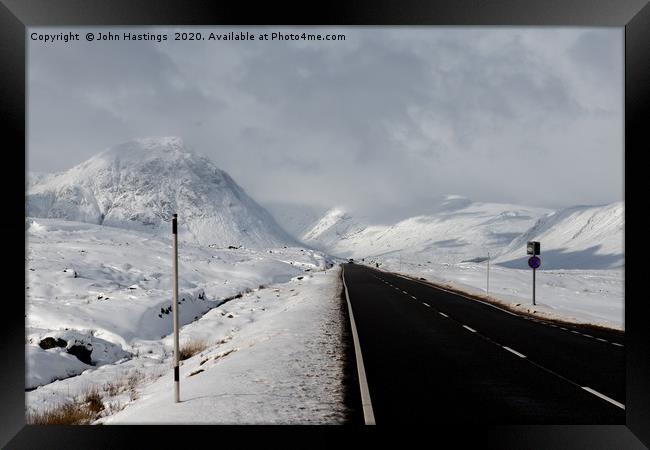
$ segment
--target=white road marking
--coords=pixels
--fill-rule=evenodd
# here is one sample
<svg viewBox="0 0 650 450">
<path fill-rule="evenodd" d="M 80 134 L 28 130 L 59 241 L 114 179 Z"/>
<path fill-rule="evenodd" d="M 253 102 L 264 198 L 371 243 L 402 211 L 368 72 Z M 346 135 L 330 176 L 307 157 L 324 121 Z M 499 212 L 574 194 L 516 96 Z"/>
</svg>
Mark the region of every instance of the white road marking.
<svg viewBox="0 0 650 450">
<path fill-rule="evenodd" d="M 363 412 L 366 425 L 374 425 L 376 424 L 368 387 L 364 364 L 360 346 L 358 334 L 354 318 L 348 291 L 345 279 L 344 269 L 342 267 L 342 279 L 346 297 L 352 332 L 356 358 L 356 362 L 359 380 L 362 405 Z"/>
<path fill-rule="evenodd" d="M 616 346 L 623 347 L 623 345 L 618 343 L 612 342 L 611 344 Z"/>
<path fill-rule="evenodd" d="M 439 312 L 439 314 L 443 316 L 448 318 L 449 316 L 442 312 Z"/>
<path fill-rule="evenodd" d="M 476 330 L 472 329 L 472 328 L 465 325 L 462 326 L 472 332 L 476 333 Z"/>
<path fill-rule="evenodd" d="M 625 410 L 625 405 L 622 404 L 588 387 L 584 386 L 581 388 L 603 399 L 620 408 Z"/>
<path fill-rule="evenodd" d="M 430 307 L 430 305 L 425 302 L 423 302 L 423 306 L 424 305 L 428 307 Z"/>
<path fill-rule="evenodd" d="M 604 339 L 600 338 L 596 338 L 596 340 L 603 342 L 608 343 L 608 341 Z"/>
<path fill-rule="evenodd" d="M 592 336 L 587 334 L 583 334 L 583 336 L 590 338 L 595 338 Z"/>
<path fill-rule="evenodd" d="M 403 290 L 402 291 L 403 293 L 407 295 L 408 295 L 408 292 Z"/>
<path fill-rule="evenodd" d="M 411 296 L 412 299 L 416 300 L 418 299 L 414 296 Z"/>
<path fill-rule="evenodd" d="M 580 333 L 579 332 L 575 330 L 571 330 L 571 333 L 578 334 L 582 334 Z"/>
<path fill-rule="evenodd" d="M 526 356 L 506 346 L 502 346 L 504 349 L 520 357 L 521 358 L 526 358 Z"/>
</svg>

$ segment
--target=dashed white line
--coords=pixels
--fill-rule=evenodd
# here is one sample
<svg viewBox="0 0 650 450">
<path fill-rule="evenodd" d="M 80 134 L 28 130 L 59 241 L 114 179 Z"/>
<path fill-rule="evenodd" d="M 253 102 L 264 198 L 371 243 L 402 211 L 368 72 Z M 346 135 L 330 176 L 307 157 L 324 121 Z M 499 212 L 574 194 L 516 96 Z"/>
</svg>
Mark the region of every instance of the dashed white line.
<svg viewBox="0 0 650 450">
<path fill-rule="evenodd" d="M 439 312 L 439 314 L 443 316 L 448 318 L 449 316 L 442 312 Z"/>
<path fill-rule="evenodd" d="M 472 328 L 465 325 L 462 326 L 471 332 L 476 333 L 476 330 L 472 329 Z"/>
<path fill-rule="evenodd" d="M 407 295 L 409 295 L 407 291 L 402 290 L 403 293 Z"/>
<path fill-rule="evenodd" d="M 584 334 L 582 335 L 588 338 L 595 338 L 593 336 L 586 334 Z"/>
<path fill-rule="evenodd" d="M 411 296 L 412 299 L 416 300 L 418 299 L 414 296 Z"/>
<path fill-rule="evenodd" d="M 428 307 L 432 307 L 430 305 L 425 302 L 423 302 L 423 305 Z"/>
<path fill-rule="evenodd" d="M 611 344 L 616 346 L 623 347 L 623 345 L 618 343 L 612 342 Z"/>
<path fill-rule="evenodd" d="M 601 398 L 618 407 L 625 410 L 625 405 L 622 404 L 588 387 L 584 386 L 581 388 Z"/>
<path fill-rule="evenodd" d="M 506 346 L 502 346 L 504 349 L 520 357 L 521 358 L 526 358 L 526 356 Z"/>
<path fill-rule="evenodd" d="M 600 338 L 596 338 L 596 340 L 607 343 L 609 342 L 605 339 Z"/>
</svg>

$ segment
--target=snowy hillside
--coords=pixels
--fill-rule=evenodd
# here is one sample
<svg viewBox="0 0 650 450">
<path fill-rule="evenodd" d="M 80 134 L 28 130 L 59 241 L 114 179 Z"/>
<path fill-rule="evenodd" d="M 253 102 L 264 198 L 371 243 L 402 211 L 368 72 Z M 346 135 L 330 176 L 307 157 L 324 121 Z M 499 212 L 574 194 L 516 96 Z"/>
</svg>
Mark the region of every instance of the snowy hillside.
<svg viewBox="0 0 650 450">
<path fill-rule="evenodd" d="M 171 333 L 171 239 L 135 231 L 56 219 L 28 219 L 26 223 L 27 251 L 26 322 L 27 348 L 27 387 L 33 387 L 98 366 L 109 364 L 139 352 L 147 352 L 151 346 L 161 346 L 160 339 Z M 288 282 L 291 278 L 333 266 L 322 253 L 296 247 L 278 248 L 261 250 L 245 249 L 217 249 L 180 242 L 179 247 L 179 318 L 181 325 L 189 324 L 228 298 L 269 283 Z M 74 345 L 90 349 L 88 364 L 83 364 L 69 353 Z M 65 343 L 44 348 L 40 343 L 48 337 L 54 340 L 62 339 Z"/>
<path fill-rule="evenodd" d="M 542 269 L 613 269 L 624 265 L 624 244 L 623 240 L 624 222 L 624 211 L 622 201 L 603 206 L 578 206 L 551 213 L 543 217 L 532 227 L 512 242 L 496 260 L 500 265 L 513 268 L 525 268 L 527 259 L 525 246 L 527 241 L 537 240 L 541 242 Z"/>
<path fill-rule="evenodd" d="M 334 253 L 343 251 L 342 255 L 346 255 L 344 248 L 353 240 L 356 235 L 365 231 L 368 226 L 361 221 L 354 218 L 341 208 L 336 207 L 329 210 L 308 230 L 302 235 L 301 240 L 317 248 L 329 250 Z"/>
<path fill-rule="evenodd" d="M 179 213 L 179 232 L 185 231 L 184 239 L 206 245 L 225 247 L 231 245 L 257 248 L 296 244 L 294 240 L 278 225 L 271 215 L 246 194 L 227 173 L 219 169 L 208 159 L 190 152 L 179 137 L 139 139 L 115 146 L 64 172 L 40 177 L 31 181 L 27 194 L 27 217 L 54 218 L 133 229 L 150 232 L 168 234 L 173 213 Z"/>
<path fill-rule="evenodd" d="M 334 255 L 359 258 L 402 253 L 417 254 L 420 258 L 433 261 L 455 263 L 487 256 L 487 251 L 495 252 L 504 248 L 514 239 L 533 225 L 538 218 L 549 212 L 545 209 L 495 203 L 476 203 L 459 196 L 448 196 L 442 203 L 432 206 L 433 214 L 409 218 L 392 225 L 367 225 L 339 209 L 330 210 L 312 229 L 303 236 L 303 241 L 330 252 Z"/>
</svg>

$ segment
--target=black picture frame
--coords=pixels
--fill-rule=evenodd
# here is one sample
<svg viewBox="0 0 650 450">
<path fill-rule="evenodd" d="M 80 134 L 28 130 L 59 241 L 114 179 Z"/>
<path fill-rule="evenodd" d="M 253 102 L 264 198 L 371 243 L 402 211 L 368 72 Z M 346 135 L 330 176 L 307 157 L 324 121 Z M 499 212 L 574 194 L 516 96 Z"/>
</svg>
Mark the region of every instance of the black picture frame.
<svg viewBox="0 0 650 450">
<path fill-rule="evenodd" d="M 1 179 L 4 204 L 0 230 L 4 238 L 2 268 L 6 285 L 0 341 L 2 405 L 1 409 L 0 445 L 11 448 L 132 448 L 135 442 L 146 442 L 145 447 L 168 447 L 173 436 L 210 442 L 217 446 L 229 440 L 245 445 L 251 434 L 240 427 L 187 426 L 166 427 L 162 426 L 81 426 L 73 427 L 24 425 L 24 292 L 25 266 L 19 262 L 25 251 L 25 244 L 17 236 L 23 231 L 24 196 L 26 141 L 26 26 L 156 25 L 479 25 L 554 26 L 600 26 L 625 27 L 625 242 L 638 243 L 644 221 L 647 187 L 641 184 L 644 179 L 642 159 L 647 146 L 644 138 L 650 100 L 650 7 L 647 0 L 504 0 L 392 1 L 386 0 L 291 4 L 262 3 L 253 7 L 247 2 L 211 2 L 203 0 L 172 1 L 168 0 L 0 0 L 0 121 L 6 130 L 1 141 L 5 165 Z M 454 447 L 465 444 L 490 448 L 643 448 L 650 445 L 650 358 L 647 295 L 643 286 L 642 264 L 635 261 L 640 254 L 640 246 L 626 246 L 625 292 L 626 360 L 626 425 L 558 426 L 439 427 L 434 422 L 425 431 L 429 443 L 454 442 Z M 336 438 L 343 432 L 357 431 L 359 437 L 372 440 L 387 430 L 364 427 L 290 427 L 282 427 L 282 436 L 276 427 L 255 427 L 255 434 L 286 443 L 286 429 L 302 437 L 307 433 Z M 393 434 L 403 444 L 408 444 L 412 431 L 401 431 Z M 311 440 L 316 447 L 326 441 Z"/>
</svg>

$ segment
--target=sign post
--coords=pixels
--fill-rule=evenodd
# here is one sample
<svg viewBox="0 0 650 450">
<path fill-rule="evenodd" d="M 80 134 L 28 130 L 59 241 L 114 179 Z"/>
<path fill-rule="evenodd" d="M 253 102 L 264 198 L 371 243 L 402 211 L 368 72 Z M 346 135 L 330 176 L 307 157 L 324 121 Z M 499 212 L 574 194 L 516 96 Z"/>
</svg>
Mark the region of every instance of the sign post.
<svg viewBox="0 0 650 450">
<path fill-rule="evenodd" d="M 490 254 L 488 250 L 487 257 L 487 280 L 486 293 L 489 298 L 489 279 L 490 261 Z"/>
<path fill-rule="evenodd" d="M 527 254 L 534 255 L 528 259 L 528 264 L 533 270 L 533 276 L 532 299 L 533 305 L 536 305 L 536 270 L 541 264 L 541 259 L 535 255 L 540 255 L 540 243 L 536 241 L 531 241 L 527 243 Z"/>
<path fill-rule="evenodd" d="M 174 353 L 173 357 L 174 379 L 175 403 L 179 403 L 180 399 L 179 390 L 179 346 L 178 293 L 178 250 L 177 227 L 177 214 L 173 214 L 172 226 L 173 240 L 173 297 L 172 301 L 173 321 L 173 333 Z"/>
</svg>

